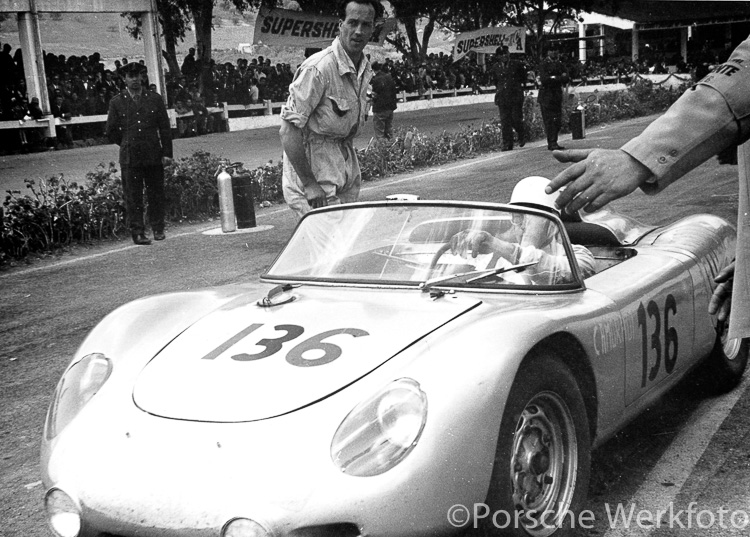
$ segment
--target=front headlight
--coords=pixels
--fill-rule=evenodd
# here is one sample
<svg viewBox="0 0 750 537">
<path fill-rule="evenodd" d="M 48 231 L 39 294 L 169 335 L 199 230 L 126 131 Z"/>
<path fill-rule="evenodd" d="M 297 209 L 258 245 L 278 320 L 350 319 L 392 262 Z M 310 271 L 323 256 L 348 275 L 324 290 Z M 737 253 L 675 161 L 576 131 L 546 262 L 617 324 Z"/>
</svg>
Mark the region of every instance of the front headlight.
<svg viewBox="0 0 750 537">
<path fill-rule="evenodd" d="M 98 391 L 108 378 L 112 369 L 111 360 L 99 353 L 94 353 L 85 356 L 70 366 L 64 374 L 57 386 L 54 398 L 47 415 L 46 428 L 46 439 L 52 439 L 68 425 L 83 407 Z"/>
<path fill-rule="evenodd" d="M 407 377 L 392 382 L 368 399 L 356 406 L 346 417 L 334 435 L 331 447 L 331 455 L 334 462 L 345 473 L 357 476 L 371 476 L 383 473 L 395 466 L 411 451 L 416 444 L 426 423 L 427 411 L 427 398 L 417 382 Z"/>
</svg>

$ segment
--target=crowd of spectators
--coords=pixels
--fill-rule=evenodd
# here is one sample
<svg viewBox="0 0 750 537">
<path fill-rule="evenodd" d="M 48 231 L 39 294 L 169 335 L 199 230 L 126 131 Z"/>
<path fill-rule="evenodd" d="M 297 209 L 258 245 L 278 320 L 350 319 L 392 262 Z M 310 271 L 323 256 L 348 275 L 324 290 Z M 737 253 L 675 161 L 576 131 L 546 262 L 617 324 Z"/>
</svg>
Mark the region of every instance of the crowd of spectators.
<svg viewBox="0 0 750 537">
<path fill-rule="evenodd" d="M 221 126 L 207 109 L 223 103 L 247 105 L 286 101 L 294 70 L 288 63 L 272 63 L 271 58 L 238 58 L 235 63 L 211 61 L 208 68 L 204 70 L 192 47 L 180 65 L 179 72 L 166 72 L 165 77 L 168 106 L 177 112 L 178 136 L 191 136 L 219 130 Z M 129 61 L 126 57 L 115 61 L 112 68 L 108 69 L 97 51 L 89 56 L 59 55 L 44 52 L 44 62 L 52 116 L 67 119 L 76 116 L 107 114 L 110 99 L 125 87 L 118 69 Z M 381 62 L 392 76 L 399 92 L 414 94 L 426 99 L 430 90 L 455 90 L 470 88 L 474 94 L 494 84 L 491 75 L 494 55 L 485 55 L 485 65 L 480 65 L 474 53 L 454 63 L 450 54 L 441 53 L 429 55 L 422 61 L 386 58 Z M 708 72 L 709 66 L 725 60 L 721 53 L 715 54 L 706 46 L 690 50 L 691 64 L 686 63 L 679 55 L 669 56 L 652 53 L 647 47 L 642 59 L 636 61 L 623 57 L 592 57 L 583 65 L 579 63 L 575 52 L 561 54 L 561 60 L 567 63 L 572 80 L 583 81 L 605 77 L 628 78 L 634 74 L 675 72 L 692 74 L 699 79 Z M 0 121 L 15 120 L 22 122 L 40 119 L 44 116 L 37 102 L 28 101 L 21 50 L 5 43 L 0 51 Z M 57 126 L 56 138 L 45 140 L 41 135 L 42 129 L 0 130 L 4 147 L 22 151 L 71 146 L 74 140 L 103 139 L 103 122 Z M 530 87 L 535 87 L 537 66 L 526 57 Z M 261 114 L 263 110 L 251 109 L 246 114 Z"/>
</svg>

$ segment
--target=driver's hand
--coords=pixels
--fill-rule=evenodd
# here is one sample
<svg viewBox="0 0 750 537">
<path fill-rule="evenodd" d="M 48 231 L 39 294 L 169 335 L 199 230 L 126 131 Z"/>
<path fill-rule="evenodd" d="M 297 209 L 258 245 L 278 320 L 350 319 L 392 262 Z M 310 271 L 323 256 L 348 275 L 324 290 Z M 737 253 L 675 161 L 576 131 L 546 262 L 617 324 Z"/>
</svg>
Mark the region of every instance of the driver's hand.
<svg viewBox="0 0 750 537">
<path fill-rule="evenodd" d="M 715 289 L 709 303 L 708 310 L 709 315 L 718 314 L 718 320 L 723 322 L 728 319 L 731 307 L 731 298 L 733 286 L 733 279 L 735 268 L 735 263 L 733 262 L 726 267 L 716 276 L 714 280 L 718 285 Z"/>
<path fill-rule="evenodd" d="M 474 259 L 480 254 L 486 254 L 492 251 L 491 246 L 494 239 L 492 235 L 484 231 L 472 230 L 465 230 L 458 233 L 451 238 L 451 254 L 466 258 L 469 250 Z"/>
<path fill-rule="evenodd" d="M 305 194 L 308 203 L 313 209 L 327 206 L 327 195 L 318 182 L 314 181 L 309 184 L 304 186 Z"/>
</svg>

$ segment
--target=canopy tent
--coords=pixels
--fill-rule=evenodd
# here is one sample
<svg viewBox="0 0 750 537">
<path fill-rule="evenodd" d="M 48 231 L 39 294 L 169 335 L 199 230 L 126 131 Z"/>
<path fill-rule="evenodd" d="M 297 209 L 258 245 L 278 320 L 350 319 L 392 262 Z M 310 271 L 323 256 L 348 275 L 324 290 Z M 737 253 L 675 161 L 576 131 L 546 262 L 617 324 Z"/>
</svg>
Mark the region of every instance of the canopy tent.
<svg viewBox="0 0 750 537">
<path fill-rule="evenodd" d="M 30 101 L 34 96 L 39 99 L 41 109 L 46 115 L 50 113 L 50 106 L 46 81 L 42 43 L 39 28 L 38 13 L 117 13 L 130 12 L 143 13 L 143 25 L 142 32 L 145 50 L 145 62 L 148 69 L 150 81 L 156 84 L 158 92 L 166 99 L 161 50 L 161 31 L 156 4 L 156 0 L 120 0 L 116 2 L 101 0 L 3 0 L 0 4 L 0 13 L 15 13 L 17 17 L 28 97 Z"/>
</svg>

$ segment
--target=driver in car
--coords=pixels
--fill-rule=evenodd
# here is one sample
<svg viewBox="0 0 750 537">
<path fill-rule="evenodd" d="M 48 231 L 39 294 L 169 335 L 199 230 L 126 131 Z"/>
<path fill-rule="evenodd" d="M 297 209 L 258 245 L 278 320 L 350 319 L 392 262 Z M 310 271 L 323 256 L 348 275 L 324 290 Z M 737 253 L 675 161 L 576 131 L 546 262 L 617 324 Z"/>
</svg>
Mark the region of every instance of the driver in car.
<svg viewBox="0 0 750 537">
<path fill-rule="evenodd" d="M 479 255 L 493 254 L 502 258 L 513 265 L 533 264 L 529 269 L 535 283 L 544 284 L 564 283 L 572 281 L 572 271 L 561 240 L 553 223 L 539 216 L 518 214 L 513 216 L 513 226 L 510 231 L 497 237 L 483 230 L 464 230 L 451 237 L 451 253 L 466 258 L 469 251 L 474 259 Z M 544 192 L 550 180 L 539 176 L 531 176 L 523 179 L 517 183 L 511 196 L 510 204 L 527 206 L 559 214 L 554 204 L 556 195 L 549 195 Z M 573 251 L 582 277 L 587 278 L 595 274 L 595 260 L 590 250 L 584 246 L 573 244 Z"/>
</svg>

